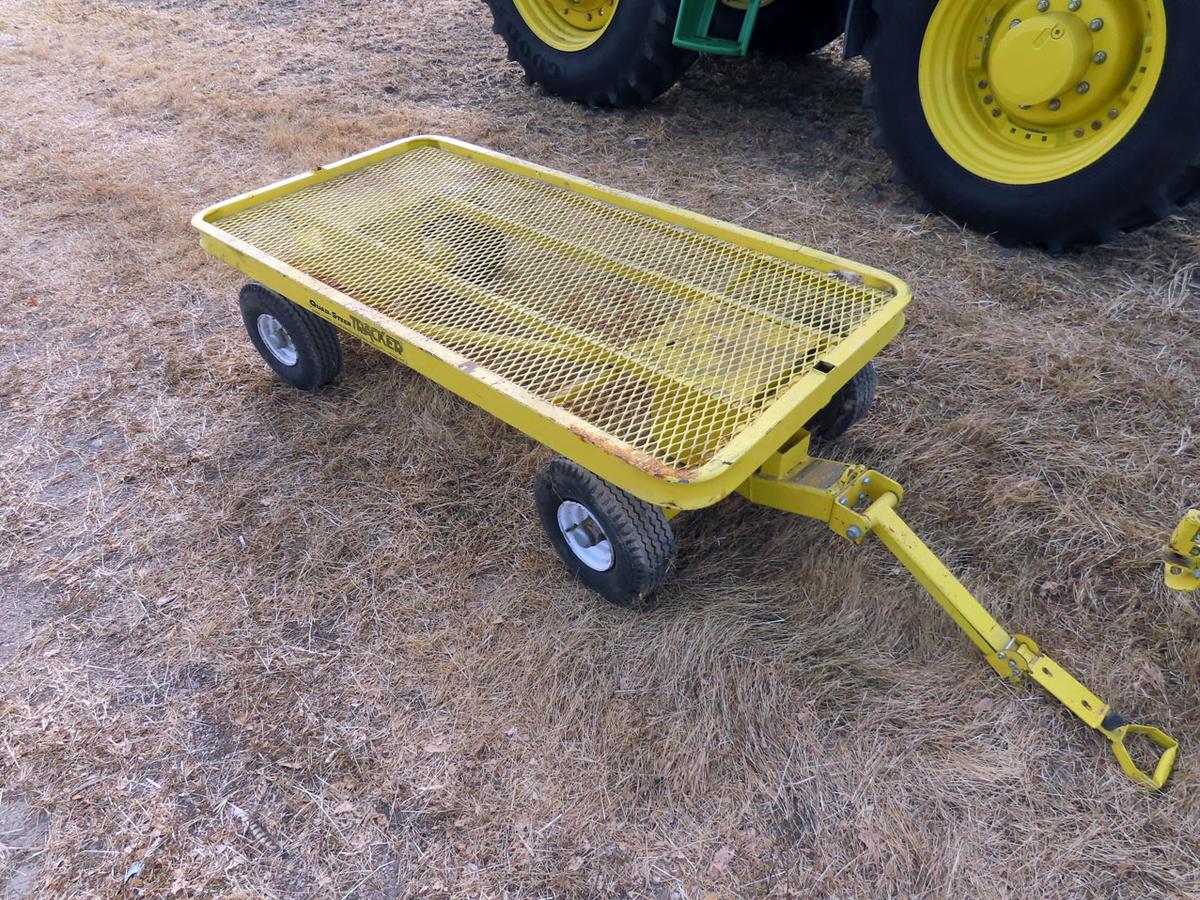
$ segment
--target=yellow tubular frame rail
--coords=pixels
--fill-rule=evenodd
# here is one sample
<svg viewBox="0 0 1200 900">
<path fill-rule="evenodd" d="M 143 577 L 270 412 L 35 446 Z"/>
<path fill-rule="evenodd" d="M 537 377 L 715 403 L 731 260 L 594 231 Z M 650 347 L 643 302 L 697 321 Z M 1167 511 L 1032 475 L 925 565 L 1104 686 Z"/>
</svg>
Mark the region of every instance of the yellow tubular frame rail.
<svg viewBox="0 0 1200 900">
<path fill-rule="evenodd" d="M 1184 518 L 1173 534 L 1170 544 L 1164 549 L 1163 559 L 1166 585 L 1174 590 L 1185 591 L 1195 591 L 1200 588 L 1200 509 L 1192 509 Z"/>
<path fill-rule="evenodd" d="M 1041 650 L 1030 637 L 1004 629 L 898 515 L 897 508 L 903 497 L 903 489 L 893 480 L 863 467 L 810 457 L 808 435 L 803 433 L 738 490 L 752 502 L 826 522 L 834 532 L 858 544 L 873 532 L 972 640 L 999 676 L 1014 682 L 1030 676 L 1087 725 L 1106 736 L 1122 769 L 1134 780 L 1153 791 L 1164 787 L 1177 757 L 1179 742 L 1157 728 L 1127 723 L 1108 705 Z M 1152 775 L 1140 770 L 1126 747 L 1126 738 L 1140 735 L 1163 750 Z"/>
</svg>

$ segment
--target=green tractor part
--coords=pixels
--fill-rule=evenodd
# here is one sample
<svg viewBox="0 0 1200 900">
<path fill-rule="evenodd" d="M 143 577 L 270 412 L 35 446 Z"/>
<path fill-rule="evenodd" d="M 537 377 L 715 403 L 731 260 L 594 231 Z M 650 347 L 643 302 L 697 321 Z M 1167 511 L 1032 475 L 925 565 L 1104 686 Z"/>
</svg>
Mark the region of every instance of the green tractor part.
<svg viewBox="0 0 1200 900">
<path fill-rule="evenodd" d="M 812 52 L 845 33 L 845 56 L 866 56 L 872 67 L 864 98 L 876 117 L 876 141 L 891 155 L 898 178 L 951 218 L 1009 245 L 1036 244 L 1055 252 L 1077 245 L 1102 242 L 1165 218 L 1200 193 L 1200 71 L 1193 59 L 1200 42 L 1200 4 L 1193 0 L 488 0 L 498 32 L 529 79 L 554 94 L 596 107 L 629 107 L 649 103 L 680 80 L 698 53 L 742 56 L 752 49 L 796 56 Z"/>
<path fill-rule="evenodd" d="M 749 0 L 736 39 L 731 39 L 711 35 L 712 23 L 719 0 L 681 0 L 674 38 L 675 46 L 703 53 L 743 56 L 747 54 L 751 38 L 761 5 L 761 0 Z"/>
</svg>

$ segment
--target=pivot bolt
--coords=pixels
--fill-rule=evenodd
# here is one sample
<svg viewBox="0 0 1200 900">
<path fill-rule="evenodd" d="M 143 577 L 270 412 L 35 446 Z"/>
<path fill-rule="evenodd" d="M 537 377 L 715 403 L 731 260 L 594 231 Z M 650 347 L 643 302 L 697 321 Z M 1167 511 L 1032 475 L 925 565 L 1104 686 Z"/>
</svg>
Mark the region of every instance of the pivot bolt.
<svg viewBox="0 0 1200 900">
<path fill-rule="evenodd" d="M 1195 579 L 1200 579 L 1200 568 L 1192 570 L 1192 577 L 1197 578 Z"/>
<path fill-rule="evenodd" d="M 1000 651 L 998 654 L 998 658 L 1001 659 L 1005 659 L 1007 655 L 1004 651 Z"/>
<path fill-rule="evenodd" d="M 1073 12 L 1077 11 L 1081 8 L 1082 4 L 1082 0 L 1071 0 L 1068 4 L 1068 9 Z"/>
<path fill-rule="evenodd" d="M 857 525 L 853 525 L 848 528 L 847 534 L 849 538 L 853 540 L 857 540 L 863 536 L 863 530 Z"/>
<path fill-rule="evenodd" d="M 1098 32 L 1104 28 L 1104 20 L 1101 18 L 1095 18 L 1090 22 L 1089 27 L 1091 31 Z"/>
<path fill-rule="evenodd" d="M 1078 94 L 1085 94 L 1089 92 L 1091 88 L 1090 82 L 1084 81 L 1078 84 L 1076 89 Z"/>
<path fill-rule="evenodd" d="M 1107 60 L 1109 54 L 1102 50 L 1095 53 L 1093 58 L 1093 62 L 1098 65 L 1104 64 Z"/>
<path fill-rule="evenodd" d="M 1051 111 L 1057 111 L 1061 109 L 1062 103 L 1061 99 L 1055 98 L 1050 101 L 1048 105 Z"/>
<path fill-rule="evenodd" d="M 1015 670 L 1017 668 L 1017 664 L 1015 660 L 1009 660 L 1008 663 L 1009 667 Z"/>
<path fill-rule="evenodd" d="M 1043 13 L 1049 10 L 1050 4 L 1049 0 L 1039 0 L 1037 6 L 1037 10 Z"/>
<path fill-rule="evenodd" d="M 847 500 L 845 496 L 842 496 L 838 498 L 838 503 L 843 506 L 847 504 Z"/>
<path fill-rule="evenodd" d="M 872 482 L 870 476 L 864 476 L 862 479 L 862 485 L 868 485 Z"/>
</svg>

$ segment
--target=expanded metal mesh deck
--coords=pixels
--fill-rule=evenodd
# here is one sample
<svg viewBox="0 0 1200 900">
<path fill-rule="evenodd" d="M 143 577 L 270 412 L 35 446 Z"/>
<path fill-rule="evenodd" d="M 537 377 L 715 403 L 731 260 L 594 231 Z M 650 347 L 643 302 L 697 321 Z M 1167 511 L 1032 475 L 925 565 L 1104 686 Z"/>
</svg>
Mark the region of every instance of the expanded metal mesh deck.
<svg viewBox="0 0 1200 900">
<path fill-rule="evenodd" d="M 686 472 L 701 467 L 828 352 L 894 295 L 699 233 L 675 224 L 434 147 L 420 147 L 229 215 L 213 224 L 540 399 L 572 413 L 630 449 L 647 469 Z"/>
</svg>

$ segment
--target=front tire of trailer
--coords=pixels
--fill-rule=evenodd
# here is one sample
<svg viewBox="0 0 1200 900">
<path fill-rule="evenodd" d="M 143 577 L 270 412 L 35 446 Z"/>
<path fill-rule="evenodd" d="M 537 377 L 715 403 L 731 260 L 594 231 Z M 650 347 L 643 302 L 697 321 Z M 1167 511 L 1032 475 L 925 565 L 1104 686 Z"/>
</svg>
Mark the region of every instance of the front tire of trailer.
<svg viewBox="0 0 1200 900">
<path fill-rule="evenodd" d="M 615 605 L 636 610 L 648 610 L 654 607 L 654 592 L 668 574 L 676 553 L 675 539 L 663 511 L 609 484 L 578 464 L 560 457 L 544 465 L 535 478 L 534 495 L 541 524 L 560 558 L 577 579 Z"/>
<path fill-rule="evenodd" d="M 340 372 L 342 360 L 337 331 L 332 325 L 259 283 L 251 282 L 243 287 L 239 296 L 239 304 L 244 324 L 253 345 L 270 367 L 289 384 L 312 393 L 333 380 Z"/>
</svg>

